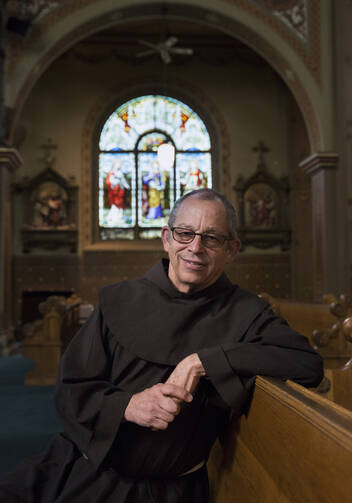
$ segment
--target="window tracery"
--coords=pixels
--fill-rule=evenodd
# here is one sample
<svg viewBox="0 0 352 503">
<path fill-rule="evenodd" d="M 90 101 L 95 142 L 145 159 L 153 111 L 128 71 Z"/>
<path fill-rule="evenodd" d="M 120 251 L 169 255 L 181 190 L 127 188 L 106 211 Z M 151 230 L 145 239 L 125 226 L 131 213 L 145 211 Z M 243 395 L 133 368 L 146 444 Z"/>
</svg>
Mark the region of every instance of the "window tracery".
<svg viewBox="0 0 352 503">
<path fill-rule="evenodd" d="M 191 190 L 212 186 L 212 165 L 210 136 L 204 123 L 197 113 L 184 103 L 171 97 L 159 95 L 147 95 L 129 100 L 114 111 L 104 124 L 99 138 L 98 181 L 98 218 L 99 236 L 101 240 L 126 239 L 152 239 L 160 236 L 160 228 L 167 223 L 170 211 L 176 199 Z M 161 162 L 158 156 L 158 149 L 162 143 L 170 143 L 175 148 L 175 160 L 170 164 Z"/>
</svg>

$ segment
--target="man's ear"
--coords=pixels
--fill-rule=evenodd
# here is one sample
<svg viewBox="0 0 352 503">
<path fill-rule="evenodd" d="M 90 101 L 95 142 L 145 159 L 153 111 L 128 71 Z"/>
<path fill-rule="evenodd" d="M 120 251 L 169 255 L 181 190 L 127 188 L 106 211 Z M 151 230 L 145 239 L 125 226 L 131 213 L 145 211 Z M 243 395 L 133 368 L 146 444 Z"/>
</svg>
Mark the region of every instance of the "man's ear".
<svg viewBox="0 0 352 503">
<path fill-rule="evenodd" d="M 163 243 L 163 247 L 166 252 L 168 252 L 170 243 L 171 232 L 168 226 L 164 226 L 162 229 L 161 234 L 161 238 Z"/>
<path fill-rule="evenodd" d="M 235 259 L 238 254 L 241 247 L 241 242 L 240 240 L 236 238 L 236 239 L 229 241 L 228 242 L 228 254 L 227 263 L 232 263 Z"/>
</svg>

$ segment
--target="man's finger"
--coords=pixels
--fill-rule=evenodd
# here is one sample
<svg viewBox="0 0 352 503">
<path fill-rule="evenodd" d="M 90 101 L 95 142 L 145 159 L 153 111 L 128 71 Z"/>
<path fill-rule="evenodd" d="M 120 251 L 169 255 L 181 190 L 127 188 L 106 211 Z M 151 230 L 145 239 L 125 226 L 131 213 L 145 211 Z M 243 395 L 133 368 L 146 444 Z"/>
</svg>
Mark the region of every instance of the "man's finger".
<svg viewBox="0 0 352 503">
<path fill-rule="evenodd" d="M 152 431 L 166 430 L 168 426 L 169 423 L 160 419 L 156 419 L 153 421 L 153 425 L 151 428 Z"/>
<path fill-rule="evenodd" d="M 155 414 L 155 419 L 154 417 L 152 421 L 157 420 L 161 420 L 165 422 L 169 423 L 173 421 L 175 417 L 175 414 L 169 412 L 160 407 L 159 408 L 158 410 Z"/>
<path fill-rule="evenodd" d="M 169 397 L 170 396 L 162 396 L 159 402 L 160 407 L 164 410 L 174 415 L 174 416 L 178 414 L 180 410 L 180 405 L 182 401 L 178 399 Z"/>
<path fill-rule="evenodd" d="M 158 387 L 159 388 L 163 395 L 178 399 L 182 401 L 189 402 L 191 402 L 193 398 L 192 394 L 188 392 L 188 391 L 181 387 L 170 383 L 165 383 Z"/>
</svg>

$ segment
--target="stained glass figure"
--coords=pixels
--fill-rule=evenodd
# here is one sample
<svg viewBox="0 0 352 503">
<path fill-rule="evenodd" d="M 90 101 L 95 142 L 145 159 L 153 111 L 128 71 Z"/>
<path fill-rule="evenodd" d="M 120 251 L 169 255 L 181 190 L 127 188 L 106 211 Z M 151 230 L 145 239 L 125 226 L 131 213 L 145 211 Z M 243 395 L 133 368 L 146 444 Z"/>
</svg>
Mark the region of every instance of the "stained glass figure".
<svg viewBox="0 0 352 503">
<path fill-rule="evenodd" d="M 149 227 L 154 226 L 161 227 L 167 224 L 168 216 L 170 211 L 170 207 L 173 203 L 173 197 L 170 205 L 170 178 L 173 179 L 173 171 L 162 170 L 160 166 L 156 154 L 151 155 L 140 153 L 138 159 L 139 184 L 142 188 L 139 203 L 139 225 L 142 227 Z"/>
<path fill-rule="evenodd" d="M 134 210 L 134 200 L 131 194 L 135 189 L 134 171 L 130 169 L 131 163 L 135 163 L 133 154 L 125 154 L 121 155 L 111 154 L 100 154 L 99 193 L 99 225 L 102 227 L 114 228 L 119 227 L 132 227 L 135 225 Z"/>
<path fill-rule="evenodd" d="M 174 98 L 158 95 L 146 95 L 131 100 L 125 103 L 112 113 L 103 126 L 99 143 L 99 185 L 98 197 L 100 238 L 104 240 L 115 239 L 152 239 L 160 236 L 160 228 L 166 224 L 174 201 L 183 194 L 191 190 L 212 186 L 211 147 L 210 138 L 203 121 L 189 106 Z M 173 165 L 161 166 L 157 157 L 158 148 L 163 143 L 171 143 L 176 149 L 175 161 Z"/>
<path fill-rule="evenodd" d="M 201 153 L 199 152 L 195 153 L 177 153 L 177 164 L 178 168 L 177 171 L 178 175 L 177 184 L 177 197 L 179 197 L 190 191 L 213 186 L 212 185 L 211 166 L 211 160 L 210 153 Z"/>
</svg>

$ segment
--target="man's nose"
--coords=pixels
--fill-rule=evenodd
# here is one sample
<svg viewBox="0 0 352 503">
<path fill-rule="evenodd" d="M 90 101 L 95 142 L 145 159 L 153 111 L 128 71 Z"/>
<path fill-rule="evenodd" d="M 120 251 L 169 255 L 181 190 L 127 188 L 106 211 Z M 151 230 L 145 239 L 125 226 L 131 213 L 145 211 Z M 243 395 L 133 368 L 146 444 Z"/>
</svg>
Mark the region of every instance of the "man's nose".
<svg viewBox="0 0 352 503">
<path fill-rule="evenodd" d="M 195 235 L 194 239 L 193 240 L 189 245 L 189 249 L 194 253 L 198 253 L 203 251 L 204 250 L 204 246 L 200 235 Z"/>
</svg>

